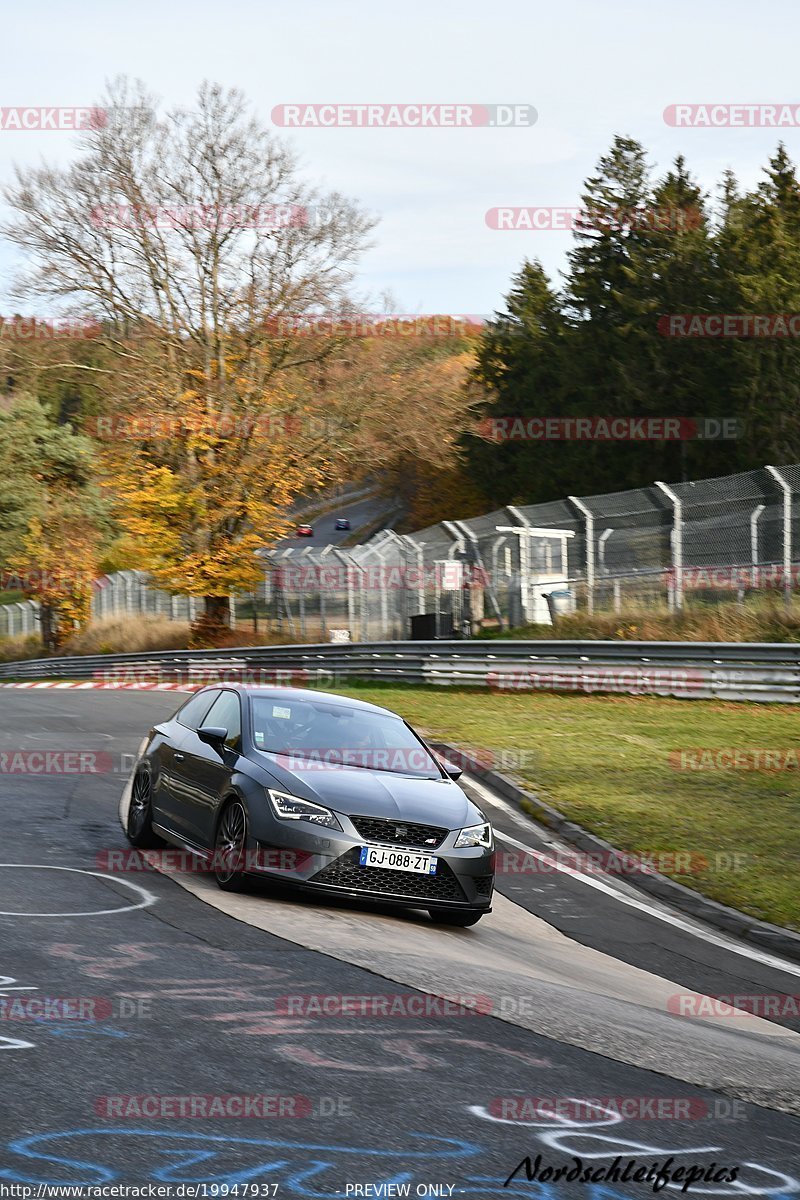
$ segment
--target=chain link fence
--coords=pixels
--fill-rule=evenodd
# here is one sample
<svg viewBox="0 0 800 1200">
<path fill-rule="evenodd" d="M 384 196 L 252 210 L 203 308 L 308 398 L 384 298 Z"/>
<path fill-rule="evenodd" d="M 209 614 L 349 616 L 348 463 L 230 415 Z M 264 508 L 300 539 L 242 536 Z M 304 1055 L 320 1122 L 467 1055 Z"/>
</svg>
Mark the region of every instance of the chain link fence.
<svg viewBox="0 0 800 1200">
<path fill-rule="evenodd" d="M 301 641 L 340 639 L 358 641 L 448 638 L 473 635 L 482 628 L 513 628 L 532 623 L 551 624 L 556 614 L 575 611 L 623 613 L 626 609 L 663 608 L 674 611 L 691 604 L 743 602 L 751 593 L 782 593 L 787 606 L 800 583 L 800 465 L 762 469 L 709 480 L 670 484 L 659 481 L 647 488 L 503 509 L 464 521 L 448 521 L 405 536 L 386 529 L 366 542 L 346 549 L 335 546 L 264 550 L 265 579 L 253 594 L 235 598 L 232 607 L 233 622 L 256 633 L 268 629 Z M 96 580 L 92 603 L 93 620 L 122 615 L 152 615 L 180 621 L 194 621 L 203 601 L 151 588 L 144 572 L 124 571 Z M 28 601 L 0 607 L 0 637 L 38 631 L 38 603 Z"/>
<path fill-rule="evenodd" d="M 363 544 L 344 549 L 307 547 L 264 552 L 266 572 L 262 604 L 273 628 L 300 639 L 384 640 L 468 636 L 485 627 L 510 628 L 532 623 L 550 624 L 559 612 L 622 613 L 627 609 L 655 608 L 676 611 L 694 603 L 743 603 L 751 593 L 780 592 L 789 606 L 800 574 L 800 464 L 779 468 L 769 467 L 715 479 L 672 484 L 657 481 L 645 488 L 588 497 L 574 496 L 544 504 L 506 508 L 465 521 L 448 521 L 406 536 L 385 530 Z"/>
<path fill-rule="evenodd" d="M 202 609 L 202 601 L 194 597 L 175 595 L 150 587 L 147 573 L 138 571 L 123 571 L 103 576 L 94 582 L 92 598 L 92 621 L 128 615 L 151 615 L 177 621 L 192 622 Z M 40 607 L 38 601 L 30 600 L 0 606 L 0 638 L 39 633 Z"/>
</svg>

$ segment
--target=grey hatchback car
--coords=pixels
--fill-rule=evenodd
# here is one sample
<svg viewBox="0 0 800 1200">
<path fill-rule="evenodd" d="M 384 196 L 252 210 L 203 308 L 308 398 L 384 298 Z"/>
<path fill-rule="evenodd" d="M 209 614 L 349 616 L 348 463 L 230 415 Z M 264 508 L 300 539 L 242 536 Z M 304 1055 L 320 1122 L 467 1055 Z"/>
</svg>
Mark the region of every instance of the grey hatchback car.
<svg viewBox="0 0 800 1200">
<path fill-rule="evenodd" d="M 461 769 L 441 760 L 400 716 L 379 706 L 331 694 L 302 689 L 216 684 L 195 692 L 171 719 L 152 727 L 132 772 L 125 826 L 129 842 L 142 849 L 166 842 L 185 850 L 213 874 L 222 889 L 239 890 L 252 875 L 320 893 L 362 898 L 427 910 L 436 923 L 471 926 L 490 910 L 494 883 L 494 836 L 489 820 L 457 783 Z"/>
</svg>

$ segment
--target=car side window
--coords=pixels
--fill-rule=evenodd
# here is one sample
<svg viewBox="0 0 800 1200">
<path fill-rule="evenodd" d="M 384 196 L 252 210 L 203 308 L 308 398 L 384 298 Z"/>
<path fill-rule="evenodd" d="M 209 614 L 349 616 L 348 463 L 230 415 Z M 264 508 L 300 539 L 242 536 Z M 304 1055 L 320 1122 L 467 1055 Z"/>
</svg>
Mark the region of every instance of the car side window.
<svg viewBox="0 0 800 1200">
<path fill-rule="evenodd" d="M 229 748 L 236 750 L 240 749 L 241 743 L 241 705 L 239 695 L 235 692 L 225 690 L 221 692 L 202 722 L 203 725 L 223 727 L 228 731 L 225 743 Z"/>
<path fill-rule="evenodd" d="M 205 723 L 205 717 L 213 703 L 220 695 L 218 688 L 210 691 L 200 692 L 189 699 L 176 714 L 175 719 L 183 726 L 195 730 Z"/>
</svg>

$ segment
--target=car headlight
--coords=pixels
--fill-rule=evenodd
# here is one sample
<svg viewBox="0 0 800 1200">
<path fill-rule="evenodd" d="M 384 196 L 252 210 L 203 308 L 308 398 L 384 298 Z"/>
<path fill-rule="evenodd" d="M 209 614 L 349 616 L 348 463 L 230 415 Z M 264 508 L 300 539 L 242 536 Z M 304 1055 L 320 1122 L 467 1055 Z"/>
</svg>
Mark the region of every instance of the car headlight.
<svg viewBox="0 0 800 1200">
<path fill-rule="evenodd" d="M 455 843 L 455 848 L 480 847 L 490 849 L 492 845 L 492 829 L 490 824 L 488 822 L 466 828 L 461 830 Z"/>
<path fill-rule="evenodd" d="M 335 814 L 329 809 L 293 795 L 270 789 L 266 790 L 276 816 L 280 819 L 290 821 L 304 820 L 316 825 L 341 830 L 342 828 Z"/>
</svg>

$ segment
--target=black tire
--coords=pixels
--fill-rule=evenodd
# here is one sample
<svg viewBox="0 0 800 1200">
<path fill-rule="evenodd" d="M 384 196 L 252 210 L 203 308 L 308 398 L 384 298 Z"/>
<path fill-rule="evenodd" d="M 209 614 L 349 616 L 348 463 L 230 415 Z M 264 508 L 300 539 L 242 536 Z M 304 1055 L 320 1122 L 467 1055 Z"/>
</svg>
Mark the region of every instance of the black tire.
<svg viewBox="0 0 800 1200">
<path fill-rule="evenodd" d="M 433 923 L 457 927 L 468 927 L 477 923 L 485 913 L 480 911 L 470 910 L 463 910 L 429 909 L 429 914 Z"/>
<path fill-rule="evenodd" d="M 243 803 L 237 799 L 233 799 L 226 806 L 221 815 L 218 826 L 214 849 L 213 872 L 218 886 L 225 891 L 240 892 L 246 889 L 246 878 L 243 868 L 246 854 L 247 834 L 247 815 Z"/>
<path fill-rule="evenodd" d="M 135 775 L 132 785 L 130 802 L 126 822 L 126 836 L 132 845 L 141 849 L 154 848 L 162 844 L 152 827 L 152 778 L 148 768 L 140 768 Z"/>
</svg>

